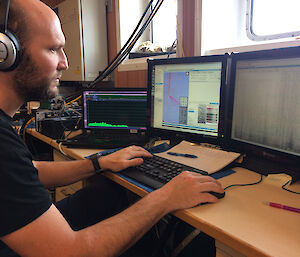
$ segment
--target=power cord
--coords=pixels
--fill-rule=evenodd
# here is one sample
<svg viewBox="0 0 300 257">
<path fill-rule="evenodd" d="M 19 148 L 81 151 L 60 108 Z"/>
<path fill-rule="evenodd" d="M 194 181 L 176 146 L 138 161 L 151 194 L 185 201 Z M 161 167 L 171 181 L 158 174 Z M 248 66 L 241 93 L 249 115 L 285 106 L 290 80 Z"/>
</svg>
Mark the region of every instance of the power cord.
<svg viewBox="0 0 300 257">
<path fill-rule="evenodd" d="M 24 126 L 22 126 L 19 132 L 21 136 L 22 135 L 23 140 L 25 143 L 25 140 L 26 132 L 25 132 L 27 128 L 30 124 L 32 122 L 35 120 L 35 117 L 31 117 L 26 123 L 24 121 Z"/>
<path fill-rule="evenodd" d="M 224 191 L 229 188 L 233 187 L 242 186 L 248 186 L 255 185 L 261 183 L 263 179 L 263 175 L 260 175 L 260 180 L 256 182 L 252 183 L 244 184 L 233 184 L 228 186 L 224 188 Z"/>
<path fill-rule="evenodd" d="M 197 229 L 194 229 L 191 233 L 182 240 L 180 244 L 176 247 L 174 251 L 172 252 L 171 257 L 175 257 L 179 255 L 189 243 L 201 233 L 201 231 Z"/>
<path fill-rule="evenodd" d="M 263 179 L 263 175 L 261 175 L 260 180 L 256 182 L 247 184 L 236 184 L 230 185 L 224 188 L 224 191 L 231 187 L 244 186 L 248 186 L 255 185 L 261 183 Z M 297 192 L 289 189 L 285 187 L 293 181 L 291 180 L 290 180 L 288 181 L 283 185 L 282 184 L 282 189 L 291 193 L 298 194 L 300 194 L 300 192 Z"/>
<path fill-rule="evenodd" d="M 158 245 L 151 255 L 151 257 L 160 257 L 162 253 L 166 256 L 164 252 L 164 247 L 170 236 L 176 228 L 179 222 L 175 217 L 171 216 L 170 215 L 170 219 L 163 233 L 160 237 L 160 240 Z"/>
<path fill-rule="evenodd" d="M 63 150 L 62 147 L 62 143 L 61 141 L 58 145 L 58 147 L 60 151 L 63 155 L 68 156 Z"/>
<path fill-rule="evenodd" d="M 282 187 L 282 189 L 295 194 L 300 194 L 300 192 L 296 192 L 285 187 L 293 181 L 291 180 L 287 181 Z"/>
</svg>

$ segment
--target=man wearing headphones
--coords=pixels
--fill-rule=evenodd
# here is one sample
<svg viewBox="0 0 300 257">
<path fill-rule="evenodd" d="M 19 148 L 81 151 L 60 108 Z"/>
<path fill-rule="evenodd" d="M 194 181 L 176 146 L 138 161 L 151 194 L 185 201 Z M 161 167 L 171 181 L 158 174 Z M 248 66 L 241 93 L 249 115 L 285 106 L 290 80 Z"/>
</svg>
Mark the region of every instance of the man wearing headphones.
<svg viewBox="0 0 300 257">
<path fill-rule="evenodd" d="M 85 203 L 81 201 L 82 207 L 77 205 L 71 210 L 66 210 L 64 206 L 72 207 L 72 200 L 68 199 L 56 206 L 51 203 L 45 187 L 59 186 L 70 184 L 93 175 L 96 170 L 109 170 L 116 172 L 128 167 L 140 164 L 144 161 L 140 157 L 151 157 L 150 153 L 139 147 L 132 146 L 99 159 L 65 162 L 33 162 L 30 153 L 11 126 L 13 116 L 20 106 L 26 101 L 38 100 L 56 96 L 58 92 L 58 85 L 62 71 L 67 69 L 68 65 L 64 50 L 65 39 L 57 16 L 50 8 L 38 0 L 17 0 L 7 1 L 1 0 L 0 18 L 2 23 L 0 37 L 0 201 L 1 205 L 0 218 L 0 256 L 65 256 L 117 256 L 130 247 L 161 218 L 168 213 L 180 209 L 191 207 L 203 202 L 216 202 L 217 198 L 207 192 L 211 191 L 223 193 L 220 183 L 208 176 L 203 176 L 190 172 L 184 172 L 176 177 L 163 187 L 152 192 L 130 207 L 119 213 L 120 207 L 113 209 L 112 205 L 117 204 L 120 195 L 118 189 L 105 195 L 106 186 L 104 185 L 101 192 L 97 190 L 94 204 L 95 208 L 104 210 L 98 217 L 101 221 L 97 223 L 92 220 L 77 226 L 77 212 L 85 218 L 94 210 L 87 209 Z M 106 208 L 111 209 L 105 213 Z"/>
</svg>

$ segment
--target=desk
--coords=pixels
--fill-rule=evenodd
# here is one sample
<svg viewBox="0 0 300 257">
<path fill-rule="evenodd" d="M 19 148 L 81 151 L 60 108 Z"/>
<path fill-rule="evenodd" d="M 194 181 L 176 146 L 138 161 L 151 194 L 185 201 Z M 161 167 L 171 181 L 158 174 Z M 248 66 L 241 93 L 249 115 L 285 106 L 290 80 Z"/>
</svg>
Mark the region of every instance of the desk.
<svg viewBox="0 0 300 257">
<path fill-rule="evenodd" d="M 263 201 L 268 201 L 281 203 L 299 208 L 300 204 L 300 196 L 281 189 L 281 187 L 289 178 L 284 175 L 273 175 L 265 178 L 262 183 L 253 186 L 241 187 L 233 187 L 226 190 L 226 196 L 215 204 L 209 204 L 189 209 L 174 212 L 173 214 L 187 223 L 216 239 L 217 252 L 217 256 L 249 256 L 258 257 L 262 256 L 283 257 L 300 257 L 300 214 L 280 209 L 270 207 L 264 204 Z M 224 187 L 232 184 L 241 183 L 249 183 L 258 181 L 260 177 L 257 173 L 241 168 L 235 168 L 236 173 L 219 180 Z M 106 172 L 104 175 L 142 197 L 148 193 L 111 172 Z M 62 146 L 63 156 L 66 155 L 72 159 L 82 159 L 86 156 L 101 150 L 99 149 L 70 149 Z M 53 140 L 31 129 L 27 129 L 26 132 L 43 141 L 51 145 L 55 151 L 59 150 L 58 144 Z M 300 182 L 290 188 L 300 193 Z"/>
</svg>

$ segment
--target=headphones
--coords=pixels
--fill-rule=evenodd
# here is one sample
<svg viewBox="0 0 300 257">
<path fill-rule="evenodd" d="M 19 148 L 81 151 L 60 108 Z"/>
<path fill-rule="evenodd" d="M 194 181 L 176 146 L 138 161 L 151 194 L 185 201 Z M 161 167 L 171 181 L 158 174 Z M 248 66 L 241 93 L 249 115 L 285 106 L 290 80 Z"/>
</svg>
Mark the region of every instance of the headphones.
<svg viewBox="0 0 300 257">
<path fill-rule="evenodd" d="M 10 3 L 10 0 L 1 0 L 0 3 L 0 59 L 0 71 L 10 71 L 17 67 L 17 66 L 20 62 L 21 56 L 21 45 L 18 40 L 16 36 L 12 32 L 7 29 L 8 16 Z"/>
</svg>

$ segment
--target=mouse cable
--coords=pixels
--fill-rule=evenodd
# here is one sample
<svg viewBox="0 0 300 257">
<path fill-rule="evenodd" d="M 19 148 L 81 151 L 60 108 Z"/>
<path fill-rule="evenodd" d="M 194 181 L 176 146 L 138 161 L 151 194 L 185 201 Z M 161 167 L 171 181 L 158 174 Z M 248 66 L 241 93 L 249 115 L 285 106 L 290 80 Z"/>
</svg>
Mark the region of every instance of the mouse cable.
<svg viewBox="0 0 300 257">
<path fill-rule="evenodd" d="M 259 181 L 253 183 L 245 184 L 233 184 L 228 186 L 224 188 L 224 191 L 229 188 L 231 187 L 244 186 L 248 186 L 255 185 L 261 183 L 263 179 L 263 175 L 259 175 L 261 176 Z"/>
<path fill-rule="evenodd" d="M 296 194 L 300 194 L 300 192 L 293 191 L 285 187 L 289 184 L 291 184 L 289 183 L 293 180 L 290 180 L 286 182 L 282 187 L 282 189 L 283 189 L 289 192 Z"/>
</svg>

